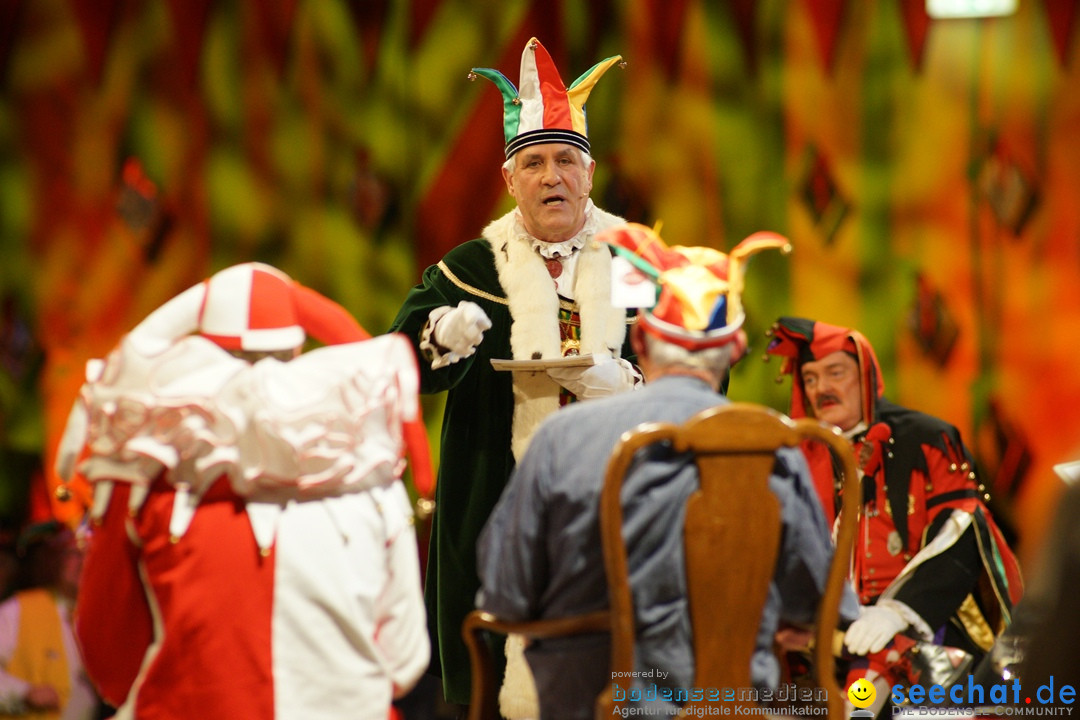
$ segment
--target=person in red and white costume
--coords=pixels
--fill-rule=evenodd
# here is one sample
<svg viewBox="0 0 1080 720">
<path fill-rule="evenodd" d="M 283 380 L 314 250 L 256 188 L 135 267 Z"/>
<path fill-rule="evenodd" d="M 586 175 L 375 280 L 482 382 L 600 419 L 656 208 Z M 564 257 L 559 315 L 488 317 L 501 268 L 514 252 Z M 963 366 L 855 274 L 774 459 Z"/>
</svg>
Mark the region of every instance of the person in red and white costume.
<svg viewBox="0 0 1080 720">
<path fill-rule="evenodd" d="M 227 268 L 166 303 L 127 335 L 105 361 L 91 364 L 58 458 L 61 477 L 70 477 L 74 466 L 93 484 L 92 532 L 76 614 L 76 629 L 89 675 L 119 717 L 144 720 L 274 718 L 386 720 L 393 699 L 410 690 L 428 664 L 429 650 L 411 505 L 401 479 L 408 453 L 418 489 L 430 493 L 430 467 L 418 403 L 418 374 L 410 344 L 398 334 L 370 338 L 344 309 L 268 265 L 249 263 Z M 300 355 L 307 334 L 328 345 Z"/>
</svg>

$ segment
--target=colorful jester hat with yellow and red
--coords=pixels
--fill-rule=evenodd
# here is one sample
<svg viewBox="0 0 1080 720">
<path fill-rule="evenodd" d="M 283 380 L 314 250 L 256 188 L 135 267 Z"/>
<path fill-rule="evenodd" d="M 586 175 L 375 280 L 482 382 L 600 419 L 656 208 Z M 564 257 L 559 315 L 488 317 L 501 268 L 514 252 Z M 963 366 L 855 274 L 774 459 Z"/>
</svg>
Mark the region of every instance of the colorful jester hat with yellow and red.
<svg viewBox="0 0 1080 720">
<path fill-rule="evenodd" d="M 528 41 L 522 54 L 518 88 L 498 70 L 487 68 L 473 68 L 469 75 L 471 80 L 480 75 L 494 82 L 502 94 L 504 111 L 505 156 L 509 158 L 519 150 L 530 145 L 545 143 L 562 143 L 574 145 L 586 153 L 590 152 L 585 111 L 585 103 L 594 85 L 609 68 L 623 59 L 618 55 L 610 57 L 596 64 L 572 83 L 568 89 L 564 84 L 550 55 L 541 43 L 534 37 Z"/>
<path fill-rule="evenodd" d="M 770 232 L 757 232 L 744 239 L 727 254 L 710 247 L 667 246 L 654 230 L 634 222 L 606 230 L 597 235 L 597 240 L 608 243 L 614 250 L 613 293 L 619 292 L 619 287 L 647 284 L 645 291 L 639 293 L 640 304 L 618 303 L 639 308 L 639 320 L 645 331 L 667 342 L 695 351 L 737 342 L 736 357 L 740 357 L 745 346 L 745 334 L 741 330 L 745 317 L 742 302 L 746 264 L 749 257 L 764 250 L 776 249 L 786 254 L 791 251 L 790 242 L 783 236 Z"/>
</svg>

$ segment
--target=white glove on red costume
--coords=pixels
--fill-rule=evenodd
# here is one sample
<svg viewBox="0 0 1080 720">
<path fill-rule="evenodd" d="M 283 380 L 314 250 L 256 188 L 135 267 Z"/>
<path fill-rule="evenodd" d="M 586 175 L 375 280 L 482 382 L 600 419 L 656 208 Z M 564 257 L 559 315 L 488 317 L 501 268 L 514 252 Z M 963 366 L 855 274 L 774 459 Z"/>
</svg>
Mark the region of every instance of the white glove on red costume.
<svg viewBox="0 0 1080 720">
<path fill-rule="evenodd" d="M 432 310 L 428 319 L 428 327 L 422 337 L 421 348 L 432 350 L 432 369 L 438 369 L 457 362 L 472 355 L 483 338 L 483 333 L 493 325 L 485 312 L 475 303 L 463 300 L 455 307 L 444 306 Z"/>
<path fill-rule="evenodd" d="M 877 604 L 863 607 L 859 618 L 851 624 L 845 635 L 845 644 L 850 652 L 856 655 L 864 655 L 877 652 L 884 648 L 895 635 L 907 629 L 911 623 L 903 615 L 903 611 L 912 612 L 907 606 L 895 601 L 884 600 Z"/>
<path fill-rule="evenodd" d="M 550 368 L 546 371 L 552 379 L 571 392 L 580 400 L 604 397 L 632 389 L 643 379 L 628 361 L 604 356 L 594 366 L 569 368 Z"/>
</svg>

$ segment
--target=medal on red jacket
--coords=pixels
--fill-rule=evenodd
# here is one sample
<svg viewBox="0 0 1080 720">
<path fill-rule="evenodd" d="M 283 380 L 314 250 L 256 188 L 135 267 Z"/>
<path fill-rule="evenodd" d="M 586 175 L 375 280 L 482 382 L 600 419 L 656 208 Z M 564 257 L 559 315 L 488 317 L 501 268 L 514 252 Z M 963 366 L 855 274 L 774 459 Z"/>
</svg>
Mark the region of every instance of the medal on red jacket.
<svg viewBox="0 0 1080 720">
<path fill-rule="evenodd" d="M 893 556 L 898 555 L 902 549 L 902 543 L 899 534 L 895 529 L 889 533 L 887 540 L 887 551 Z"/>
</svg>

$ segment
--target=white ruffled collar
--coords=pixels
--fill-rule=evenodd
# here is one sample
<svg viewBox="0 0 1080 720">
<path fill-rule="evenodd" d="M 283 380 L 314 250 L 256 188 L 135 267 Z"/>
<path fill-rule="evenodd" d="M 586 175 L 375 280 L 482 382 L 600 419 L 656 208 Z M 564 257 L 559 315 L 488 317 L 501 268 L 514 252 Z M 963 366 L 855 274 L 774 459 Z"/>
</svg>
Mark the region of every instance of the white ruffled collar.
<svg viewBox="0 0 1080 720">
<path fill-rule="evenodd" d="M 546 259 L 565 259 L 572 256 L 585 245 L 588 238 L 592 236 L 595 232 L 592 209 L 593 211 L 594 205 L 591 198 L 587 200 L 585 212 L 585 221 L 580 231 L 574 236 L 564 241 L 556 243 L 546 242 L 533 237 L 525 227 L 521 217 L 520 209 L 514 208 L 514 229 L 515 235 L 530 242 L 532 249 Z"/>
</svg>

